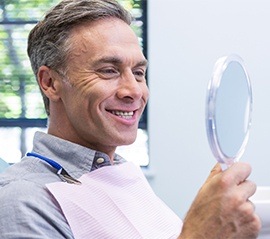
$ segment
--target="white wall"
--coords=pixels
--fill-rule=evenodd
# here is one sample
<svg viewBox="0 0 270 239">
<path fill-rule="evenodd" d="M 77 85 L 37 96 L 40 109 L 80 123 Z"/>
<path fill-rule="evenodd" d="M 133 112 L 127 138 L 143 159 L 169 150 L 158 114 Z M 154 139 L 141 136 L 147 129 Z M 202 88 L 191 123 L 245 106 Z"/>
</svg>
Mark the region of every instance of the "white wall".
<svg viewBox="0 0 270 239">
<path fill-rule="evenodd" d="M 206 90 L 208 82 L 211 77 L 214 64 L 219 57 L 232 53 L 237 53 L 243 58 L 251 79 L 254 104 L 252 128 L 247 149 L 241 160 L 249 162 L 253 168 L 251 179 L 262 185 L 270 186 L 270 141 L 268 136 L 270 131 L 270 0 L 148 0 L 149 10 L 149 23 L 148 27 L 149 47 L 148 58 L 150 62 L 149 71 L 150 100 L 149 107 L 150 167 L 155 172 L 155 176 L 150 182 L 156 192 L 179 216 L 183 217 L 199 188 L 207 176 L 215 162 L 208 145 L 205 127 L 205 108 Z"/>
</svg>

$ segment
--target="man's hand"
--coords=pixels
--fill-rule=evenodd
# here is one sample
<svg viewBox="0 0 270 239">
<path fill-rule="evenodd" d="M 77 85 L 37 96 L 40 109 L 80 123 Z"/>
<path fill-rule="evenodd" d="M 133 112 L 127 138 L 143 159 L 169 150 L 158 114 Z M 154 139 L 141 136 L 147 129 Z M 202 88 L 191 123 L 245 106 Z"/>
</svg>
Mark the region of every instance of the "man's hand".
<svg viewBox="0 0 270 239">
<path fill-rule="evenodd" d="M 251 172 L 251 168 L 247 163 L 237 162 L 225 171 L 222 171 L 219 164 L 214 167 L 211 172 L 205 183 L 200 190 L 190 208 L 184 220 L 182 231 L 179 239 L 227 239 L 231 238 L 240 239 L 249 239 L 257 237 L 261 226 L 260 218 L 255 214 L 254 205 L 249 201 L 249 197 L 255 193 L 256 189 L 256 185 L 247 179 Z"/>
</svg>

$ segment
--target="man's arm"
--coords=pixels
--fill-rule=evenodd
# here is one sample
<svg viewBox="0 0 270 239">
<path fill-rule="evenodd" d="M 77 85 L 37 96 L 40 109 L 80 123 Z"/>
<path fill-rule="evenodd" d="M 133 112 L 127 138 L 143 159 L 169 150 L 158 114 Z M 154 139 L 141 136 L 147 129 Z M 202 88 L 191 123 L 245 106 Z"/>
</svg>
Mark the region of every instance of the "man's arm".
<svg viewBox="0 0 270 239">
<path fill-rule="evenodd" d="M 239 238 L 249 239 L 257 237 L 261 227 L 261 223 L 259 217 L 255 213 L 254 205 L 249 201 L 249 197 L 255 193 L 256 189 L 256 185 L 247 179 L 251 172 L 251 167 L 245 163 L 236 163 L 223 172 L 218 164 L 214 167 L 205 183 L 200 190 L 193 203 L 184 220 L 182 231 L 178 239 L 197 238 L 215 239 L 218 238 Z"/>
<path fill-rule="evenodd" d="M 0 231 L 1 239 L 16 239 L 20 238 L 37 239 L 53 238 L 62 239 L 73 238 L 72 233 L 57 203 L 45 188 L 32 182 L 24 180 L 16 181 L 0 187 Z"/>
</svg>

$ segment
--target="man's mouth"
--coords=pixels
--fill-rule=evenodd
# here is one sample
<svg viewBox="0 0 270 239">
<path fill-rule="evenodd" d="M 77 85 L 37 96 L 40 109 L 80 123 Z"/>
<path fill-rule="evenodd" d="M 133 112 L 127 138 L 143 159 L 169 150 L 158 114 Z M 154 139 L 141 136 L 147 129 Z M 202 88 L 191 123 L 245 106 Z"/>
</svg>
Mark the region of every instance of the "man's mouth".
<svg viewBox="0 0 270 239">
<path fill-rule="evenodd" d="M 111 112 L 111 113 L 119 117 L 126 119 L 131 119 L 133 116 L 134 115 L 134 111 L 118 111 L 114 110 L 109 112 Z"/>
</svg>

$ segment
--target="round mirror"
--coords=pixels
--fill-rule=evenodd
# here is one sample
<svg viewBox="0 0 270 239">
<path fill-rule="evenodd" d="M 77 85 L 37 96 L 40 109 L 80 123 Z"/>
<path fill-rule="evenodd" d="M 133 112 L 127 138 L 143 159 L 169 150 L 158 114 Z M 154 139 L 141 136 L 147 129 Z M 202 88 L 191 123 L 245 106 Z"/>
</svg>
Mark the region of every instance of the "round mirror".
<svg viewBox="0 0 270 239">
<path fill-rule="evenodd" d="M 240 158 L 244 152 L 248 139 L 249 131 L 251 123 L 252 99 L 252 92 L 249 78 L 242 59 L 236 55 L 229 55 L 221 58 L 216 62 L 211 80 L 209 81 L 207 94 L 206 113 L 206 122 L 207 134 L 211 150 L 218 161 L 223 164 L 229 166 Z"/>
</svg>

